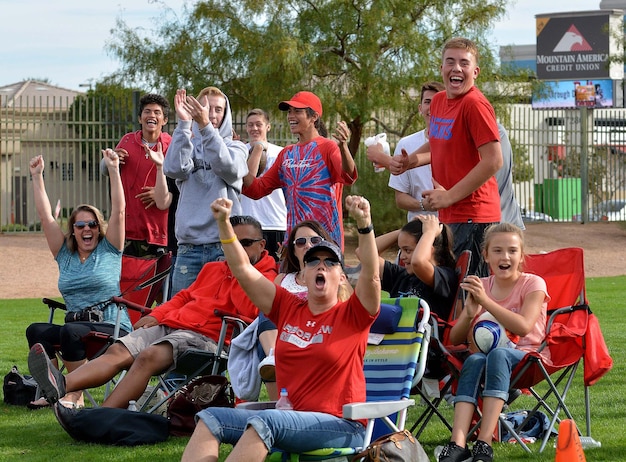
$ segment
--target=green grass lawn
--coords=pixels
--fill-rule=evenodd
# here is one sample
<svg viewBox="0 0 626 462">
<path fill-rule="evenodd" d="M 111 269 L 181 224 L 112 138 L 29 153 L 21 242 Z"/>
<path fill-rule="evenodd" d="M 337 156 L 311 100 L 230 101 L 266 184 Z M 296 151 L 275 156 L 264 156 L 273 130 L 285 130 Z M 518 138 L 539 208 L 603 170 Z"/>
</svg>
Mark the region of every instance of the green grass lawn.
<svg viewBox="0 0 626 462">
<path fill-rule="evenodd" d="M 22 407 L 9 406 L 2 403 L 0 407 L 0 461 L 24 460 L 33 461 L 57 461 L 91 460 L 124 461 L 147 460 L 151 462 L 179 460 L 188 438 L 172 437 L 167 442 L 155 445 L 131 448 L 110 447 L 75 442 L 61 429 L 50 410 L 31 411 Z M 623 326 L 624 295 L 626 284 L 626 276 L 605 278 L 591 278 L 587 280 L 588 296 L 591 308 L 598 317 L 614 362 L 614 368 L 591 389 L 592 423 L 592 436 L 603 444 L 601 448 L 586 450 L 587 461 L 611 461 L 626 460 L 626 436 L 623 432 L 626 406 L 626 348 L 620 340 Z M 5 375 L 15 363 L 22 372 L 27 372 L 27 345 L 24 333 L 26 326 L 33 322 L 44 322 L 47 318 L 47 310 L 38 298 L 17 300 L 0 300 L 0 372 Z M 551 441 L 543 454 L 527 454 L 514 444 L 495 444 L 496 461 L 554 461 L 554 449 Z M 448 441 L 449 433 L 443 424 L 433 420 L 419 440 L 431 458 L 435 447 Z M 584 425 L 584 407 L 582 381 L 579 376 L 566 400 L 580 425 Z M 525 396 L 515 402 L 515 409 L 532 408 L 532 402 Z M 418 405 L 409 414 L 409 425 L 423 409 Z M 231 447 L 224 446 L 220 460 L 224 459 Z M 449 406 L 443 410 L 451 419 L 453 410 Z"/>
</svg>

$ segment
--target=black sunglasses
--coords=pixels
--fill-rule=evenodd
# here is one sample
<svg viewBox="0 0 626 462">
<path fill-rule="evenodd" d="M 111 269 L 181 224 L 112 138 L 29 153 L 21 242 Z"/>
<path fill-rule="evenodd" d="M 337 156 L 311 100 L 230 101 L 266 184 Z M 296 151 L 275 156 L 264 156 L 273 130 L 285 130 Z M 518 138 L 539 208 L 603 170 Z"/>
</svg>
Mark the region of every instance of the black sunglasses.
<svg viewBox="0 0 626 462">
<path fill-rule="evenodd" d="M 312 246 L 318 244 L 322 242 L 323 238 L 319 236 L 310 236 L 308 237 L 300 237 L 294 240 L 293 243 L 298 247 L 304 247 L 307 243 L 308 241 Z"/>
<path fill-rule="evenodd" d="M 244 247 L 249 247 L 255 243 L 260 241 L 264 239 L 261 238 L 255 239 L 244 238 L 244 239 L 239 240 L 240 244 Z"/>
<path fill-rule="evenodd" d="M 322 259 L 318 257 L 315 257 L 305 262 L 305 265 L 312 268 L 317 267 L 322 261 L 327 268 L 331 268 L 335 266 L 340 265 L 340 262 L 336 259 L 332 258 L 328 258 Z"/>
<path fill-rule="evenodd" d="M 99 224 L 96 220 L 92 220 L 87 222 L 85 221 L 77 221 L 72 225 L 78 229 L 82 229 L 86 226 L 87 226 L 91 229 L 96 229 L 99 225 Z"/>
</svg>

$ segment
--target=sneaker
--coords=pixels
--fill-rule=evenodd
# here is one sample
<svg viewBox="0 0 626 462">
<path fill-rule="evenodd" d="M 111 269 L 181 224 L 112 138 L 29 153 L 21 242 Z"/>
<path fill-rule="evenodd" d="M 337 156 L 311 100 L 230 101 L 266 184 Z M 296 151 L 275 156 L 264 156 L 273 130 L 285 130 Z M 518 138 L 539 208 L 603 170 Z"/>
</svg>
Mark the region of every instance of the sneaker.
<svg viewBox="0 0 626 462">
<path fill-rule="evenodd" d="M 462 447 L 453 442 L 448 442 L 443 448 L 440 453 L 438 461 L 441 462 L 472 462 L 472 454 L 467 447 Z"/>
<path fill-rule="evenodd" d="M 473 447 L 472 451 L 473 457 L 472 462 L 493 462 L 493 450 L 491 446 L 485 442 L 480 440 L 477 440 Z"/>
<path fill-rule="evenodd" d="M 65 379 L 63 375 L 51 362 L 42 344 L 36 343 L 30 350 L 28 357 L 28 365 L 31 374 L 41 389 L 43 395 L 49 403 L 53 404 L 66 394 L 65 389 Z"/>
<path fill-rule="evenodd" d="M 270 354 L 263 359 L 259 364 L 258 369 L 260 375 L 263 380 L 267 382 L 276 382 L 275 365 L 275 357 L 272 350 Z"/>
<path fill-rule="evenodd" d="M 78 413 L 83 412 L 79 410 L 63 406 L 63 405 L 57 403 L 51 406 L 55 416 L 58 422 L 64 430 L 73 438 L 77 440 L 82 439 L 74 431 L 76 425 L 72 423 Z"/>
</svg>

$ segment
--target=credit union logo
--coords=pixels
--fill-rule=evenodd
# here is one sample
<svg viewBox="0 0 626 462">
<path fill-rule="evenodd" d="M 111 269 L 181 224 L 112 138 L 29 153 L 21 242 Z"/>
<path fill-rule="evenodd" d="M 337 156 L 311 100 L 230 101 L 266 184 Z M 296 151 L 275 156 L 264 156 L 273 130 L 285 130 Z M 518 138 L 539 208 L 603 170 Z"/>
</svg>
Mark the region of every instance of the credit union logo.
<svg viewBox="0 0 626 462">
<path fill-rule="evenodd" d="M 592 47 L 573 24 L 572 24 L 557 44 L 553 50 L 553 52 L 569 52 L 588 51 L 592 51 Z"/>
</svg>

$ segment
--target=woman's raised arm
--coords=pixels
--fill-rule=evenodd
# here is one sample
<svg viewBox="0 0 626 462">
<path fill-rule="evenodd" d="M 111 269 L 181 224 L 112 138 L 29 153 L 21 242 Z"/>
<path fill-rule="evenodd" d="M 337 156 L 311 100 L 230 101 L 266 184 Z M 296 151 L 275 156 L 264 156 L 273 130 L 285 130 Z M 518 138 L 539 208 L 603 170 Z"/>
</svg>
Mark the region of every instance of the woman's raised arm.
<svg viewBox="0 0 626 462">
<path fill-rule="evenodd" d="M 45 163 L 42 155 L 38 155 L 30 160 L 29 167 L 32 179 L 35 205 L 50 250 L 55 258 L 65 241 L 65 236 L 60 226 L 53 216 L 49 198 L 46 191 L 43 174 Z"/>
<path fill-rule="evenodd" d="M 106 149 L 102 151 L 104 161 L 106 165 L 109 175 L 111 195 L 111 209 L 106 236 L 108 241 L 119 250 L 123 250 L 125 238 L 125 198 L 119 168 L 119 158 L 117 153 L 111 149 Z"/>
</svg>

